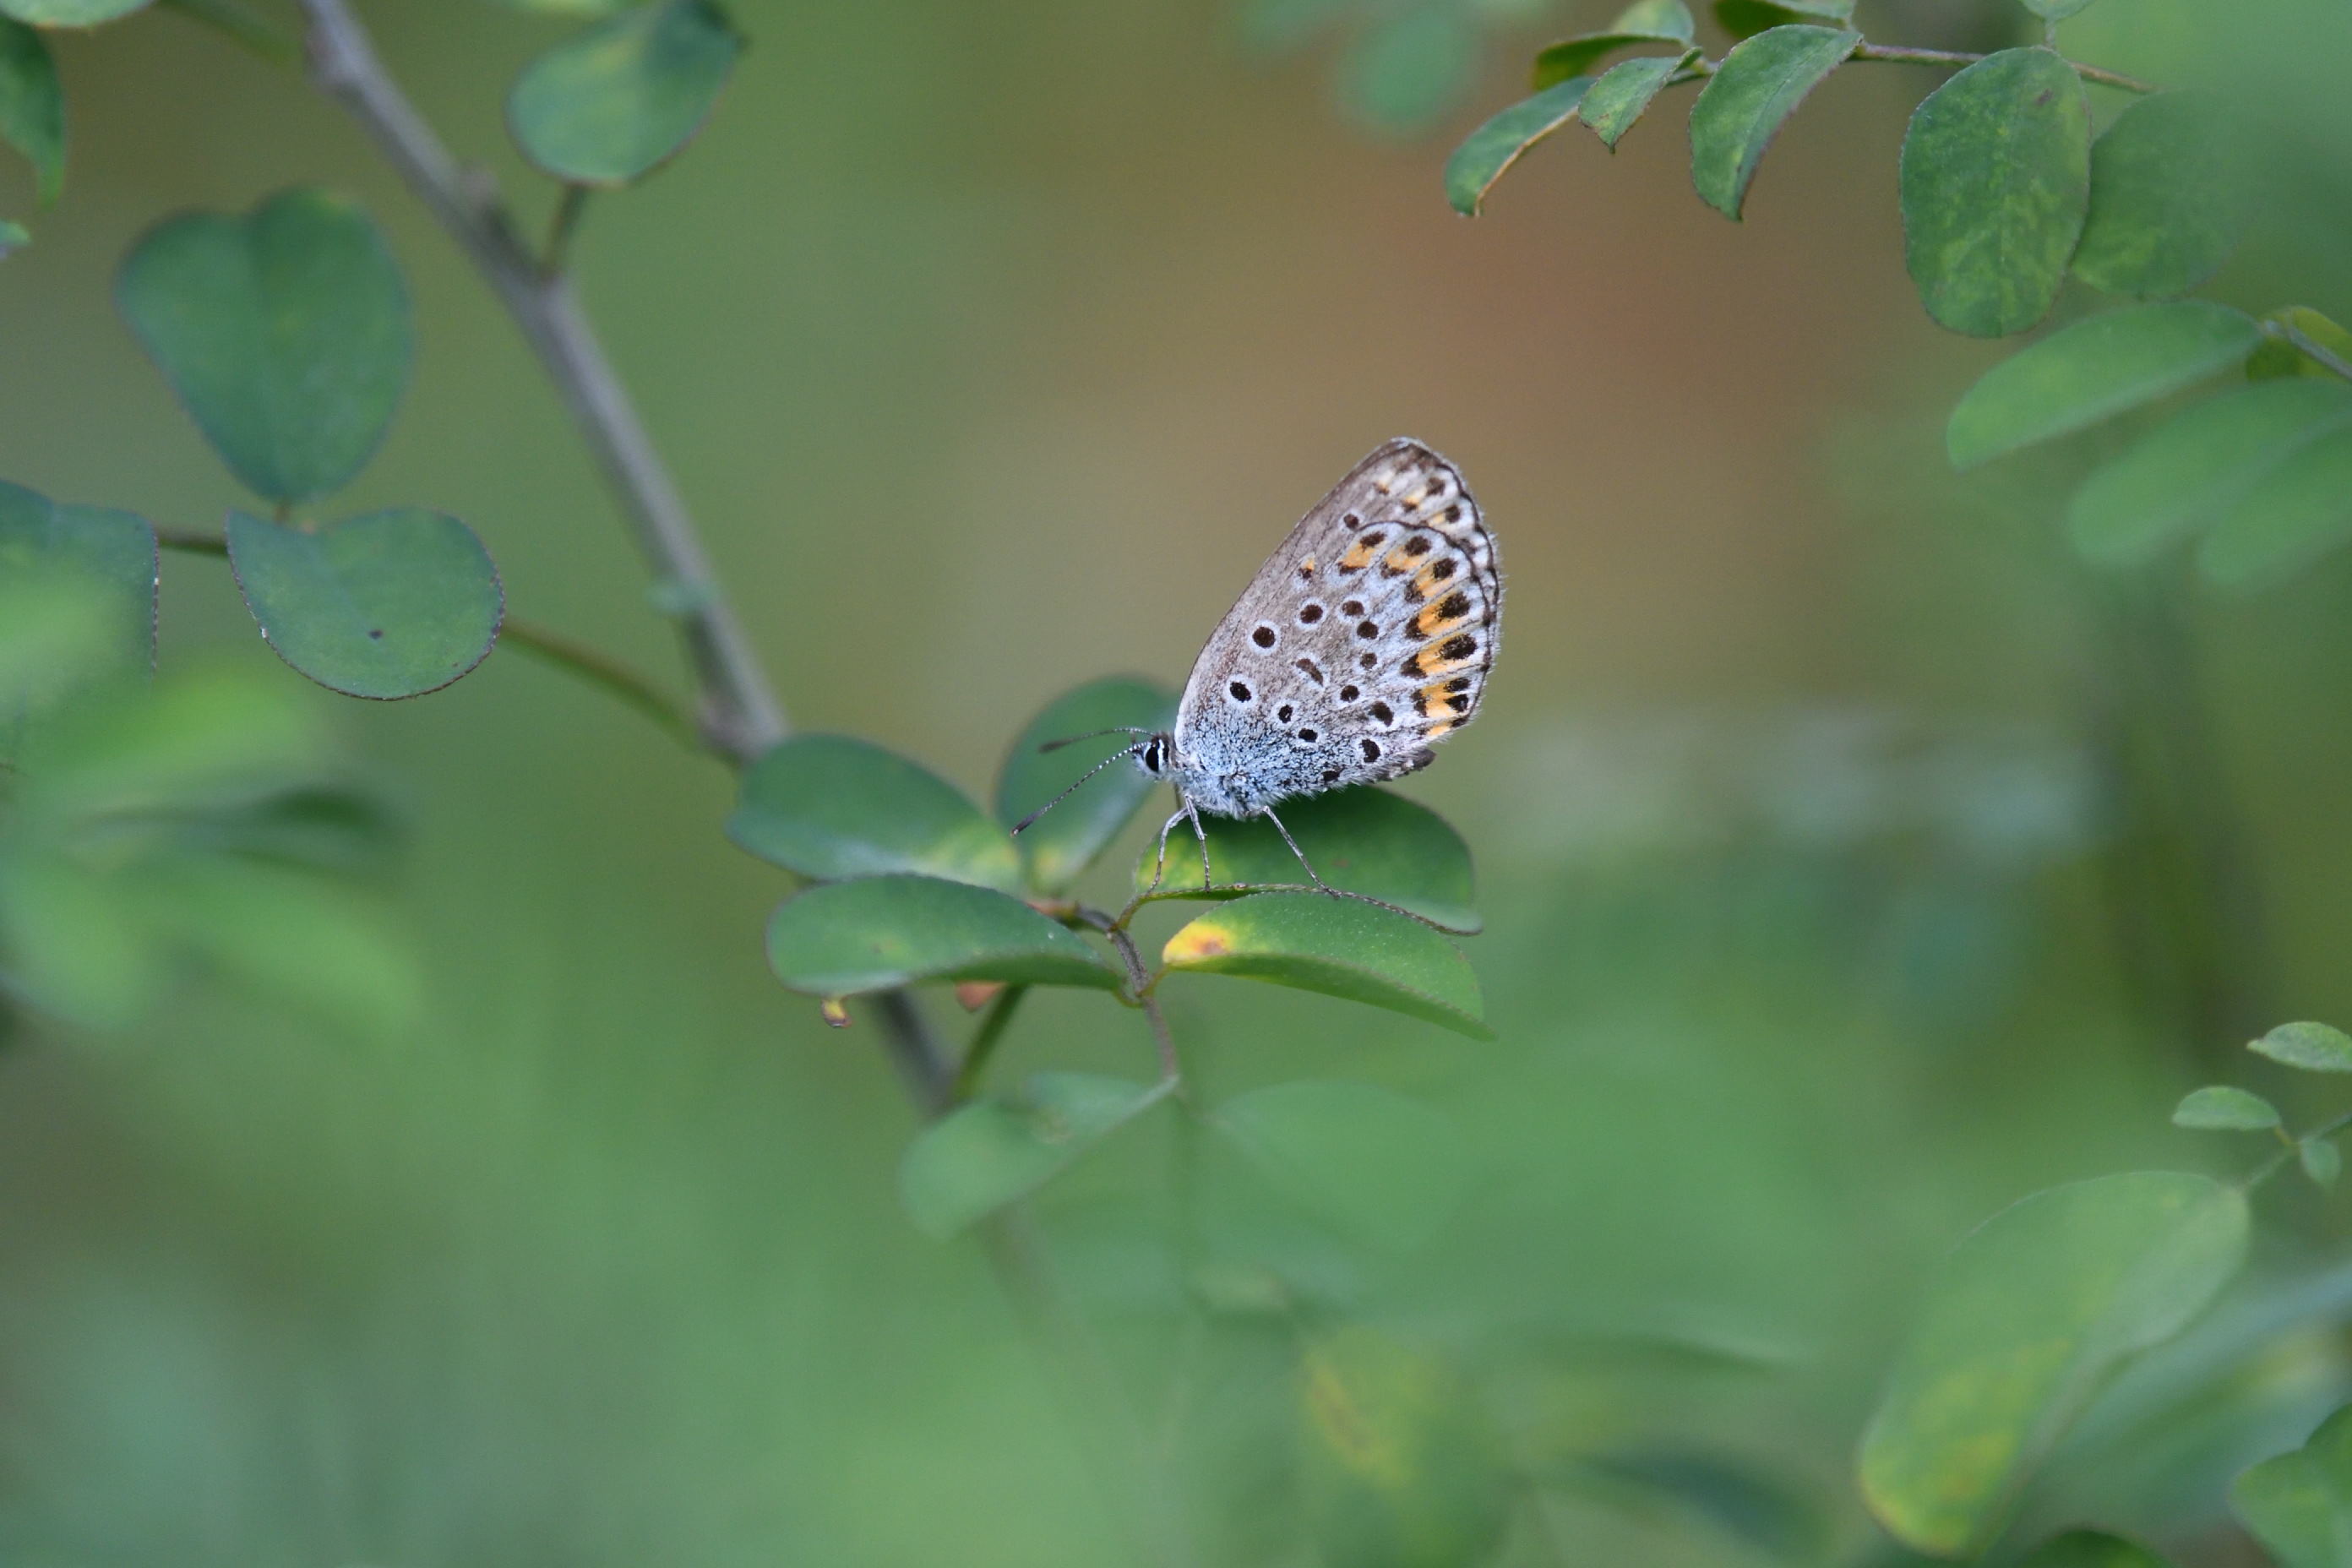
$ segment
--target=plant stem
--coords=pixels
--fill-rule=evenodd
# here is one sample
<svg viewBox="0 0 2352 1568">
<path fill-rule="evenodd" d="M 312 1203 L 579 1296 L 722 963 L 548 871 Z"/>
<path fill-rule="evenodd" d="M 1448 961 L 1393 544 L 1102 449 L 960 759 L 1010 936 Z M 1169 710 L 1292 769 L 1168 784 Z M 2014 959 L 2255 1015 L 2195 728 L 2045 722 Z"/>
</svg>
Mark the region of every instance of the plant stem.
<svg viewBox="0 0 2352 1568">
<path fill-rule="evenodd" d="M 722 592 L 684 501 L 563 277 L 544 275 L 485 173 L 463 170 L 388 74 L 347 0 L 301 0 L 312 79 L 352 114 L 411 188 L 467 255 L 535 352 L 625 509 L 642 554 L 664 588 L 695 673 L 701 701 L 701 731 L 712 749 L 739 762 L 749 762 L 785 735 L 787 720 Z"/>
<path fill-rule="evenodd" d="M 954 1070 L 932 1029 L 905 990 L 880 993 L 875 997 L 884 1026 L 886 1049 L 898 1070 L 908 1095 L 928 1121 L 953 1108 Z"/>
<path fill-rule="evenodd" d="M 961 1104 L 973 1098 L 994 1051 L 1028 988 L 1023 984 L 1010 984 L 996 996 L 966 1050 L 949 1093 L 952 1103 Z"/>
<path fill-rule="evenodd" d="M 583 184 L 567 183 L 551 218 L 548 236 L 541 251 L 541 270 L 543 276 L 551 278 L 565 271 L 571 247 L 592 188 Z"/>
<path fill-rule="evenodd" d="M 1118 952 L 1127 973 L 1132 1000 L 1143 1010 L 1153 1032 L 1163 1082 L 1175 1086 L 1181 1098 L 1182 1091 L 1182 1069 L 1165 1016 L 1155 994 L 1156 982 L 1149 975 L 1126 924 L 1126 915 L 1132 915 L 1134 905 L 1119 918 L 1082 905 L 1076 910 L 1077 919 L 1106 935 Z"/>
<path fill-rule="evenodd" d="M 2284 340 L 2303 353 L 2340 378 L 2352 381 L 2352 363 L 2321 344 L 2297 327 L 2284 321 L 2264 322 L 2265 333 Z"/>
<path fill-rule="evenodd" d="M 1985 54 L 1864 43 L 1859 43 L 1848 58 L 1853 60 L 1913 64 L 1925 66 L 1965 68 L 1990 58 Z M 2153 85 L 2113 70 L 2069 60 L 2065 63 L 2085 80 L 2147 96 L 2162 89 Z"/>
<path fill-rule="evenodd" d="M 2250 1193 L 2265 1183 L 2291 1160 L 2297 1157 L 2299 1145 L 2303 1142 L 2329 1138 L 2352 1125 L 2352 1110 L 2343 1113 L 2298 1138 L 2286 1138 L 2285 1147 L 2273 1153 L 2247 1175 L 2240 1184 L 2242 1190 Z"/>
<path fill-rule="evenodd" d="M 509 614 L 502 620 L 499 634 L 499 646 L 510 644 L 574 675 L 646 715 L 688 749 L 698 751 L 704 746 L 691 716 L 645 675 L 581 639 Z M 157 525 L 155 531 L 160 547 L 184 552 L 226 557 L 228 550 L 223 535 Z"/>
</svg>

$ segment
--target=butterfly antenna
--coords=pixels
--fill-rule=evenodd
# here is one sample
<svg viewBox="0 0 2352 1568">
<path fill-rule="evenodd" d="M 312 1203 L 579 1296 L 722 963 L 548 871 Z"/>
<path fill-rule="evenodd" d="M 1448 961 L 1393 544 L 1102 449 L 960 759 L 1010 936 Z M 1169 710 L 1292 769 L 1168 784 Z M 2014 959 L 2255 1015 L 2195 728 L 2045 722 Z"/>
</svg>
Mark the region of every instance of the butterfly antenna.
<svg viewBox="0 0 2352 1568">
<path fill-rule="evenodd" d="M 1043 743 L 1037 748 L 1040 753 L 1050 752 L 1076 742 L 1115 733 L 1148 735 L 1154 731 L 1139 727 L 1118 726 L 1055 740 Z"/>
<path fill-rule="evenodd" d="M 1011 836 L 1016 837 L 1097 773 L 1112 764 L 1132 755 L 1142 748 L 1139 744 L 1118 751 L 1089 769 L 1069 786 L 1044 805 L 1030 813 L 1010 829 Z M 1072 740 L 1090 738 L 1081 736 Z"/>
</svg>

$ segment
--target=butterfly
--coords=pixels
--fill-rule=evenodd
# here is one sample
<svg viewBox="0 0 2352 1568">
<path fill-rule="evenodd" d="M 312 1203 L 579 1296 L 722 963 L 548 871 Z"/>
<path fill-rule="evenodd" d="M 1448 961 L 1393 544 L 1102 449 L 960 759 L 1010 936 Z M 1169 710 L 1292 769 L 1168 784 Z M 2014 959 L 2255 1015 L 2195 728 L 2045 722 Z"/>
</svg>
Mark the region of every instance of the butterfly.
<svg viewBox="0 0 2352 1568">
<path fill-rule="evenodd" d="M 1328 889 L 1273 809 L 1284 801 L 1400 777 L 1433 762 L 1433 747 L 1474 719 L 1499 645 L 1502 591 L 1497 547 L 1457 469 L 1425 444 L 1400 437 L 1375 448 L 1310 510 L 1263 565 L 1208 639 L 1191 671 L 1171 731 L 1117 731 L 1143 737 L 1082 776 L 1071 790 L 1121 757 L 1173 785 L 1179 805 L 1159 832 L 1159 884 L 1171 831 L 1188 819 L 1202 845 L 1204 885 L 1210 885 L 1207 837 L 1199 816 L 1269 818 L 1317 887 Z M 1069 792 L 1016 826 L 1016 835 Z"/>
</svg>

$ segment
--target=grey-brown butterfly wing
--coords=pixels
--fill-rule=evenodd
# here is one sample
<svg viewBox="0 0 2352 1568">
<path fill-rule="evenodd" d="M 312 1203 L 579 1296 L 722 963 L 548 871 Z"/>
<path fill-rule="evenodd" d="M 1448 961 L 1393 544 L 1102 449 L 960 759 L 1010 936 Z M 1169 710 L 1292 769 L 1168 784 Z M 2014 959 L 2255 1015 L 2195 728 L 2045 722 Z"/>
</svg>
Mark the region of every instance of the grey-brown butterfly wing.
<svg viewBox="0 0 2352 1568">
<path fill-rule="evenodd" d="M 1263 566 L 1202 650 L 1181 700 L 1174 742 L 1187 792 L 1207 809 L 1240 816 L 1283 798 L 1397 777 L 1432 761 L 1431 747 L 1474 718 L 1499 642 L 1501 592 L 1497 548 L 1457 469 L 1421 442 L 1400 438 L 1375 449 L 1315 506 Z"/>
</svg>

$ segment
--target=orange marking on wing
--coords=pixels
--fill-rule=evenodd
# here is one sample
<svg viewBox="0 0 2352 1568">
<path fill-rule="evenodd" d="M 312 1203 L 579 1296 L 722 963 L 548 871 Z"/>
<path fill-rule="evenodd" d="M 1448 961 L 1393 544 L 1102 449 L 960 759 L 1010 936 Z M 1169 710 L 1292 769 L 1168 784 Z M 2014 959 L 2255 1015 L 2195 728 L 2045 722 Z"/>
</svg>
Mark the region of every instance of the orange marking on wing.
<svg viewBox="0 0 2352 1568">
<path fill-rule="evenodd" d="M 1423 731 L 1423 739 L 1426 742 L 1433 742 L 1442 739 L 1456 726 L 1456 721 L 1449 719 L 1432 725 Z"/>
<path fill-rule="evenodd" d="M 1339 569 L 1343 572 L 1359 572 L 1370 565 L 1377 546 L 1370 542 L 1359 542 L 1349 549 L 1339 561 Z"/>
<path fill-rule="evenodd" d="M 1471 610 L 1465 607 L 1462 613 L 1449 618 L 1439 619 L 1449 600 L 1423 608 L 1415 616 L 1412 624 L 1416 636 L 1423 639 L 1433 639 L 1451 632 L 1474 618 Z"/>
<path fill-rule="evenodd" d="M 1467 700 L 1448 692 L 1444 682 L 1440 681 L 1422 687 L 1416 696 L 1416 705 L 1419 710 L 1425 714 L 1433 709 L 1438 711 L 1458 713 Z"/>
</svg>

